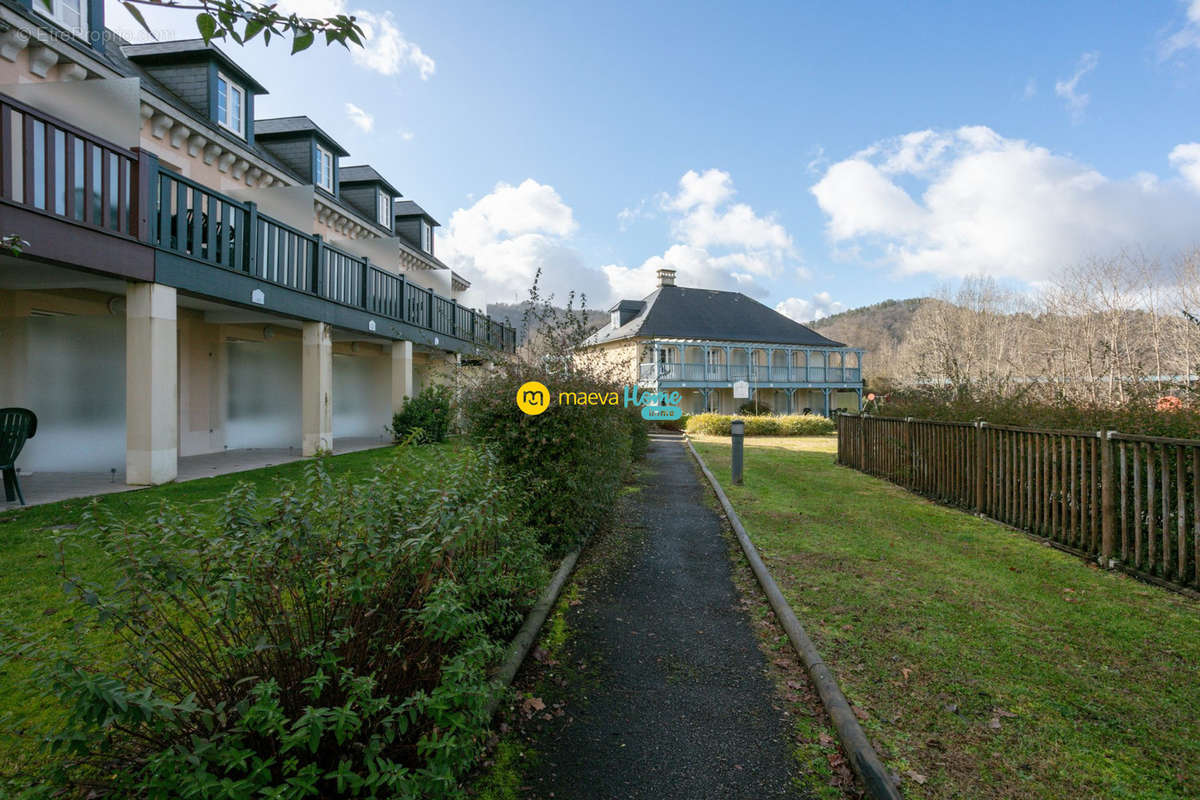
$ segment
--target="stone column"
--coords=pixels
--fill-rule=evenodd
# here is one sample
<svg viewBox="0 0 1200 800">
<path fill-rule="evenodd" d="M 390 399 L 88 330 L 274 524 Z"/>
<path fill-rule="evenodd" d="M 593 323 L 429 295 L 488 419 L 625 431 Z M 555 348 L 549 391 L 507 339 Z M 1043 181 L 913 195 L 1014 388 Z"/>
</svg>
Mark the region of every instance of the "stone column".
<svg viewBox="0 0 1200 800">
<path fill-rule="evenodd" d="M 413 354 L 411 341 L 393 341 L 391 349 L 391 405 L 393 412 L 401 411 L 407 399 L 413 396 Z"/>
<path fill-rule="evenodd" d="M 138 485 L 155 485 L 173 481 L 178 475 L 178 424 L 179 418 L 178 383 L 177 301 L 175 288 L 155 283 L 135 283 L 128 286 L 126 300 L 126 483 Z"/>
<path fill-rule="evenodd" d="M 301 382 L 302 402 L 302 455 L 311 456 L 323 451 L 328 452 L 333 450 L 332 415 L 332 329 L 329 324 L 320 322 L 304 322 L 303 327 L 303 341 Z"/>
</svg>

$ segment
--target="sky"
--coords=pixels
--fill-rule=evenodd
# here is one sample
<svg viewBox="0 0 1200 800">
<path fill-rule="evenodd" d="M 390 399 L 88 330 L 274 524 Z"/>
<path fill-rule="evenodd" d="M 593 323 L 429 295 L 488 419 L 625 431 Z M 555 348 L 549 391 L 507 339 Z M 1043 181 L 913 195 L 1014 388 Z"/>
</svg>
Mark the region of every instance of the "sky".
<svg viewBox="0 0 1200 800">
<path fill-rule="evenodd" d="M 353 13 L 370 35 L 364 49 L 315 46 L 294 57 L 283 44 L 219 45 L 271 92 L 256 99 L 257 117 L 307 114 L 352 153 L 342 164 L 369 163 L 440 221 L 436 254 L 474 283 L 468 304 L 523 300 L 539 267 L 544 290 L 563 300 L 573 290 L 598 309 L 652 292 L 659 267 L 676 268 L 678 285 L 741 291 L 801 321 L 886 299 L 928 295 L 964 276 L 989 275 L 1016 287 L 1039 285 L 1063 267 L 1132 247 L 1165 259 L 1200 242 L 1200 0 L 1030 3 L 760 2 L 482 2 L 454 0 L 422 4 L 343 0 L 282 0 L 280 5 L 307 16 Z M 146 16 L 161 39 L 195 36 L 191 13 L 151 9 Z M 107 25 L 121 33 L 137 27 L 119 3 L 107 0 Z"/>
</svg>

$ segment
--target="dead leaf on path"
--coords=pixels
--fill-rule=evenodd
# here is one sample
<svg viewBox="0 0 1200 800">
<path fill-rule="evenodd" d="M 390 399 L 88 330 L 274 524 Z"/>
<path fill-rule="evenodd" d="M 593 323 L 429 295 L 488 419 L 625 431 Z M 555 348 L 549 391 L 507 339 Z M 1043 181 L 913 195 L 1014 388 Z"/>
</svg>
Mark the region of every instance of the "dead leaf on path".
<svg viewBox="0 0 1200 800">
<path fill-rule="evenodd" d="M 864 721 L 870 718 L 869 713 L 865 710 L 857 706 L 852 706 L 852 710 L 854 714 L 859 720 Z"/>
<path fill-rule="evenodd" d="M 537 711 L 541 711 L 545 709 L 545 704 L 540 698 L 534 697 L 529 697 L 524 700 L 522 704 L 522 709 L 526 715 L 530 715 Z"/>
<path fill-rule="evenodd" d="M 825 732 L 821 732 L 819 735 L 819 744 L 823 747 L 829 747 L 834 745 L 834 739 Z"/>
<path fill-rule="evenodd" d="M 786 686 L 791 689 L 798 691 L 802 691 L 804 687 L 802 683 L 794 680 L 786 680 Z"/>
<path fill-rule="evenodd" d="M 909 778 L 918 784 L 923 785 L 927 782 L 927 777 L 910 769 L 906 774 Z"/>
<path fill-rule="evenodd" d="M 785 658 L 778 658 L 773 661 L 775 665 L 785 669 L 793 667 L 793 662 L 789 659 Z"/>
</svg>

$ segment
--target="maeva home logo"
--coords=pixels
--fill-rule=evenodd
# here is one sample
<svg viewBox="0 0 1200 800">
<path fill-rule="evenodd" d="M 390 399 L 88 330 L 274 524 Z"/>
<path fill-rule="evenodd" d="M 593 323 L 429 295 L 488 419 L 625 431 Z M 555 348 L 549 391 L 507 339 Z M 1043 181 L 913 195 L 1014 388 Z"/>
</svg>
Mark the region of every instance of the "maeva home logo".
<svg viewBox="0 0 1200 800">
<path fill-rule="evenodd" d="M 665 392 L 644 392 L 635 386 L 625 386 L 623 396 L 617 392 L 582 392 L 562 391 L 557 394 L 557 405 L 610 406 L 640 407 L 642 417 L 647 420 L 672 420 L 681 418 L 681 397 L 679 391 Z M 551 394 L 545 385 L 536 381 L 528 381 L 517 390 L 517 405 L 523 412 L 531 416 L 543 413 L 550 406 Z"/>
<path fill-rule="evenodd" d="M 550 393 L 545 385 L 537 381 L 527 381 L 518 389 L 516 398 L 518 407 L 526 414 L 533 416 L 541 414 L 550 406 Z"/>
</svg>

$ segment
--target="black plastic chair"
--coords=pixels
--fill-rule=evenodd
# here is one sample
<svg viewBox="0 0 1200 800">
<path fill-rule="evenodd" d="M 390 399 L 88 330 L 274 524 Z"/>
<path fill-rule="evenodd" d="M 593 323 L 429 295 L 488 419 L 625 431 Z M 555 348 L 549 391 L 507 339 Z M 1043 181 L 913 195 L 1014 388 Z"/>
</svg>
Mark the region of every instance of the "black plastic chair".
<svg viewBox="0 0 1200 800">
<path fill-rule="evenodd" d="M 2 408 L 0 412 L 0 468 L 3 472 L 3 480 L 6 500 L 10 502 L 16 499 L 20 500 L 21 505 L 25 505 L 16 470 L 15 462 L 27 439 L 32 438 L 37 432 L 37 417 L 31 410 L 20 408 Z"/>
</svg>

